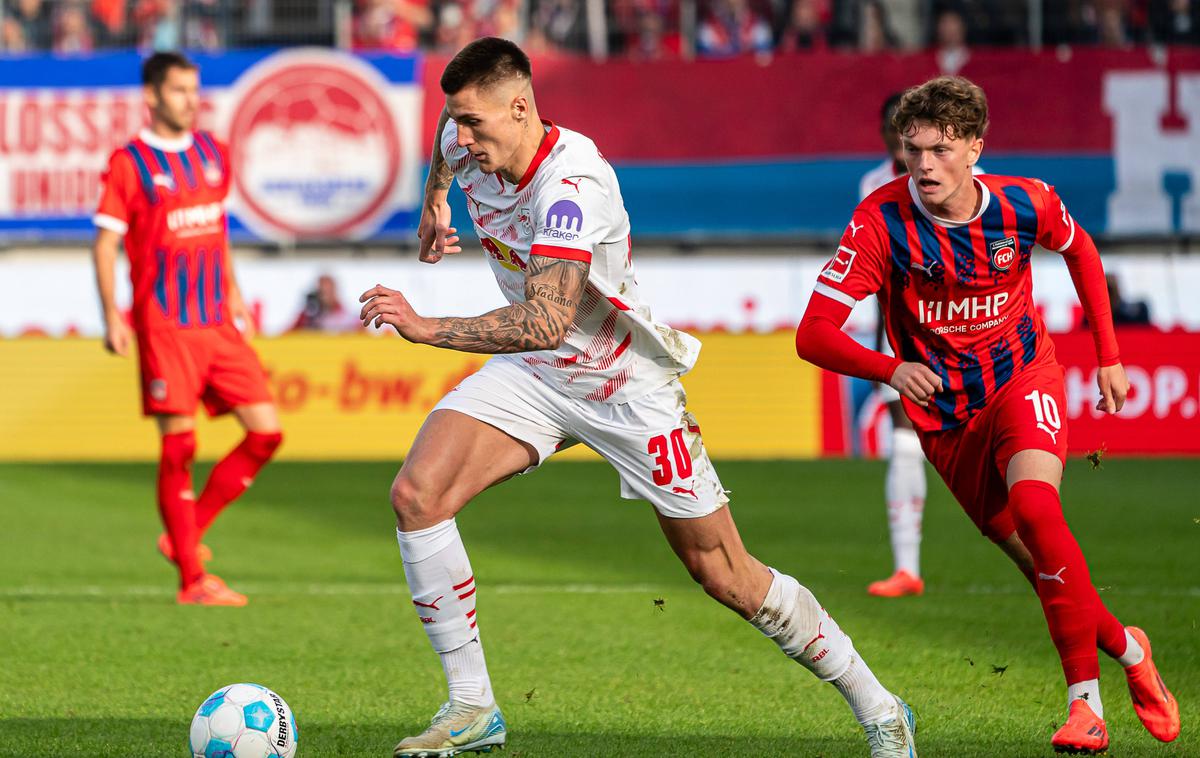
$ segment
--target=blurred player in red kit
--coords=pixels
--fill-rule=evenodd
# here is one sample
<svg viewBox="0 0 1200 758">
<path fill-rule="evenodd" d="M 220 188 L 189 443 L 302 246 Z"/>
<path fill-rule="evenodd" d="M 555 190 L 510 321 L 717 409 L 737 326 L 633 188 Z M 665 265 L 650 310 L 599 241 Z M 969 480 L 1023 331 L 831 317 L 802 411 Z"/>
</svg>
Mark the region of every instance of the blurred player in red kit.
<svg viewBox="0 0 1200 758">
<path fill-rule="evenodd" d="M 157 489 L 159 510 L 167 532 L 158 539 L 158 550 L 180 568 L 180 604 L 245 605 L 246 598 L 203 569 L 210 552 L 199 540 L 221 510 L 244 491 L 282 442 L 281 428 L 262 366 L 246 339 L 254 327 L 238 287 L 229 256 L 224 207 L 230 181 L 229 152 L 207 132 L 193 130 L 199 106 L 197 66 L 178 53 L 153 54 L 143 65 L 142 78 L 151 124 L 111 156 L 104 176 L 101 203 L 93 221 L 98 228 L 93 250 L 99 291 L 106 323 L 105 348 L 123 357 L 129 354 L 135 334 L 140 367 L 143 413 L 155 417 L 162 440 Z M 195 412 L 201 401 L 210 415 L 233 412 L 247 433 L 243 441 L 215 465 L 198 500 L 192 492 L 191 467 L 195 452 Z M 114 300 L 115 259 L 123 237 L 133 285 L 132 332 Z"/>
<path fill-rule="evenodd" d="M 1136 713 L 1152 736 L 1168 742 L 1180 733 L 1179 709 L 1157 672 L 1146 635 L 1139 628 L 1123 626 L 1104 605 L 1092 584 L 1085 559 L 1065 520 L 1059 494 L 1066 452 L 1064 373 L 1032 299 L 1031 254 L 1035 243 L 1064 256 L 1092 330 L 1099 364 L 1099 410 L 1117 413 L 1130 387 L 1120 360 L 1101 261 L 1091 237 L 1077 225 L 1052 187 L 1038 180 L 971 173 L 982 151 L 988 121 L 986 97 L 979 87 L 959 77 L 941 77 L 905 92 L 893 120 L 902 138 L 908 174 L 887 183 L 858 205 L 830 263 L 823 269 L 795 340 L 799 356 L 829 370 L 887 384 L 898 390 L 926 455 L 977 527 L 1014 560 L 1038 593 L 1068 684 L 1068 719 L 1051 740 L 1056 751 L 1098 753 L 1109 746 L 1098 682 L 1097 647 L 1123 664 Z M 866 349 L 840 330 L 855 303 L 873 293 L 879 297 L 894 358 Z"/>
</svg>

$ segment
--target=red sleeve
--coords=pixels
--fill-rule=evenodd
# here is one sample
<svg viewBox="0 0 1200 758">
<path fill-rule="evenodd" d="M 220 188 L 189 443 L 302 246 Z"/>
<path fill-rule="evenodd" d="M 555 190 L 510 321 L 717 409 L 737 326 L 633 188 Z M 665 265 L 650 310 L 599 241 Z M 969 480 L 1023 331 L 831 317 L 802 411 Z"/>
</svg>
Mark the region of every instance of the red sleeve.
<svg viewBox="0 0 1200 758">
<path fill-rule="evenodd" d="M 868 349 L 860 344 L 841 329 L 852 311 L 849 306 L 818 292 L 814 292 L 796 333 L 796 351 L 801 358 L 822 368 L 841 374 L 859 377 L 876 382 L 888 383 L 898 366 L 902 363 L 899 359 Z"/>
<path fill-rule="evenodd" d="M 101 176 L 102 186 L 101 199 L 92 223 L 98 227 L 107 229 L 122 235 L 127 233 L 131 215 L 131 207 L 138 180 L 133 174 L 134 168 L 124 150 L 117 150 L 110 157 L 107 168 Z"/>
<path fill-rule="evenodd" d="M 1111 308 L 1103 266 L 1098 250 L 1089 234 L 1077 225 L 1052 186 L 1036 181 L 1042 201 L 1039 223 L 1038 243 L 1047 249 L 1056 251 L 1063 255 L 1092 333 L 1099 366 L 1111 366 L 1120 362 L 1119 350 L 1113 325 Z"/>
<path fill-rule="evenodd" d="M 819 276 L 814 291 L 849 307 L 868 296 L 877 293 L 882 286 L 885 262 L 888 254 L 887 235 L 877 210 L 869 206 L 860 205 L 855 211 L 850 222 L 839 241 L 839 245 L 834 255 Z"/>
</svg>

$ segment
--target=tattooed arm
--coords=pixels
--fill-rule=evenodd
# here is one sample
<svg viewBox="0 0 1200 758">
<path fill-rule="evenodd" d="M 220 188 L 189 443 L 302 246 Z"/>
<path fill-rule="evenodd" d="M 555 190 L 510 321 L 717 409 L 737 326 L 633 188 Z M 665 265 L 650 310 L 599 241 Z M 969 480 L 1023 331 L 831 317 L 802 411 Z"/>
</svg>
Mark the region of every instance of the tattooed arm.
<svg viewBox="0 0 1200 758">
<path fill-rule="evenodd" d="M 453 254 L 462 251 L 455 228 L 451 226 L 451 211 L 446 197 L 454 176 L 442 153 L 442 136 L 449 118 L 447 109 L 443 108 L 437 125 L 418 229 L 419 247 L 419 261 L 433 264 L 439 261 L 444 254 Z"/>
<path fill-rule="evenodd" d="M 365 304 L 360 314 L 365 327 L 374 320 L 374 325 L 390 324 L 409 341 L 473 353 L 516 353 L 559 348 L 572 323 L 586 284 L 589 268 L 589 263 L 534 255 L 530 259 L 525 288 L 526 301 L 500 308 L 476 317 L 464 318 L 423 318 L 416 314 L 401 293 L 378 285 L 360 298 Z"/>
</svg>

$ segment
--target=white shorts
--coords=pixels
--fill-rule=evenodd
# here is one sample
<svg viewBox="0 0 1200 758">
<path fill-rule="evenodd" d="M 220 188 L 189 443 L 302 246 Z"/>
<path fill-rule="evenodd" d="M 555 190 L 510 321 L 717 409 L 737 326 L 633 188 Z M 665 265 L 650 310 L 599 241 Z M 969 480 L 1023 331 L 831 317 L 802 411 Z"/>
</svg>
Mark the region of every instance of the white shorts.
<svg viewBox="0 0 1200 758">
<path fill-rule="evenodd" d="M 711 514 L 729 501 L 702 443 L 699 427 L 694 417 L 686 411 L 686 395 L 678 379 L 630 403 L 608 404 L 570 397 L 556 391 L 508 356 L 495 356 L 446 395 L 433 410 L 453 410 L 478 419 L 535 448 L 539 459 L 533 470 L 555 452 L 580 442 L 597 452 L 619 472 L 621 497 L 648 500 L 663 517 L 696 518 Z"/>
</svg>

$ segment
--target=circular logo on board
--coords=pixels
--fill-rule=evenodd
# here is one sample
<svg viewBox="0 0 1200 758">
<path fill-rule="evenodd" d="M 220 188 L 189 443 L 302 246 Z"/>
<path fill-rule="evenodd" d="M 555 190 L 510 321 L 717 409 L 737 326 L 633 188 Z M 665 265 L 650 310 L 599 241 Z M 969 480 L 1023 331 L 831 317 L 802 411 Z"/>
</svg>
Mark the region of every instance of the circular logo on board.
<svg viewBox="0 0 1200 758">
<path fill-rule="evenodd" d="M 385 214 L 399 174 L 400 144 L 396 123 L 383 96 L 389 84 L 373 67 L 351 56 L 321 49 L 301 49 L 275 54 L 250 69 L 237 81 L 229 133 L 234 185 L 241 203 L 242 217 L 257 233 L 276 238 L 355 238 L 371 233 Z"/>
</svg>

